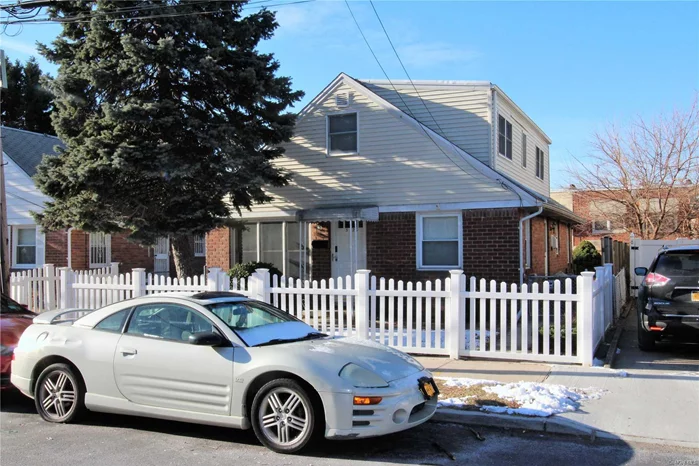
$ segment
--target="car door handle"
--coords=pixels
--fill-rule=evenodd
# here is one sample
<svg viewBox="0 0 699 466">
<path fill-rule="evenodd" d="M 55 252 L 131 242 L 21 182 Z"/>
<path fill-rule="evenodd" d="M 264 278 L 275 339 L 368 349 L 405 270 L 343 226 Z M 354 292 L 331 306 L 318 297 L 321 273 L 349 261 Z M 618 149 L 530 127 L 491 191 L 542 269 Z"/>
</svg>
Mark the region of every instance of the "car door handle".
<svg viewBox="0 0 699 466">
<path fill-rule="evenodd" d="M 137 354 L 137 350 L 133 348 L 127 348 L 123 347 L 119 349 L 119 352 L 121 352 L 123 356 L 132 356 Z"/>
</svg>

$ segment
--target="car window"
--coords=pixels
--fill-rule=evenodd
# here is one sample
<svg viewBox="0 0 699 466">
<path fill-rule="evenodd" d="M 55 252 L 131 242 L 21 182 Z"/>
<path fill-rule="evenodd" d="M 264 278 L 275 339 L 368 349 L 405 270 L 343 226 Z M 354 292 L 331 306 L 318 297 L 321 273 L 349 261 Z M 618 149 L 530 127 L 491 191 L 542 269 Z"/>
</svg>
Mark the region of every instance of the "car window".
<svg viewBox="0 0 699 466">
<path fill-rule="evenodd" d="M 212 304 L 206 307 L 219 317 L 231 328 L 235 330 L 248 329 L 265 325 L 290 321 L 295 320 L 294 318 L 283 312 L 265 305 L 247 301 L 249 302 L 228 302 Z"/>
<path fill-rule="evenodd" d="M 3 295 L 1 298 L 1 308 L 0 312 L 3 314 L 26 314 L 31 312 L 17 303 L 13 300 Z"/>
<path fill-rule="evenodd" d="M 689 276 L 699 274 L 699 252 L 684 252 L 682 253 L 669 253 L 658 256 L 654 272 L 666 276 Z"/>
<path fill-rule="evenodd" d="M 120 333 L 123 328 L 124 322 L 128 314 L 131 309 L 126 309 L 117 312 L 107 317 L 98 323 L 94 328 L 94 329 L 111 332 Z"/>
<path fill-rule="evenodd" d="M 129 334 L 176 341 L 188 341 L 189 336 L 195 333 L 216 331 L 214 325 L 208 320 L 192 309 L 181 305 L 164 303 L 158 304 L 154 303 L 137 307 L 128 325 L 127 332 Z"/>
</svg>

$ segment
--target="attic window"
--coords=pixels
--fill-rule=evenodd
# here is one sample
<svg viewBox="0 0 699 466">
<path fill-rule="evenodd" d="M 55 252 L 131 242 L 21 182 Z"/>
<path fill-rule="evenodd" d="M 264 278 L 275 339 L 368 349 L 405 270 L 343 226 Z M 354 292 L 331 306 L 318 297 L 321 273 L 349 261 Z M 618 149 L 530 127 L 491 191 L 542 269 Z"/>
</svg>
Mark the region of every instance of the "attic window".
<svg viewBox="0 0 699 466">
<path fill-rule="evenodd" d="M 341 108 L 345 108 L 349 106 L 350 102 L 350 97 L 349 93 L 345 92 L 341 92 L 343 93 L 337 93 L 335 96 L 335 101 L 336 107 Z"/>
<path fill-rule="evenodd" d="M 346 114 L 328 115 L 327 120 L 327 124 L 328 130 L 327 135 L 328 155 L 356 154 L 358 151 L 357 113 L 344 113 Z"/>
</svg>

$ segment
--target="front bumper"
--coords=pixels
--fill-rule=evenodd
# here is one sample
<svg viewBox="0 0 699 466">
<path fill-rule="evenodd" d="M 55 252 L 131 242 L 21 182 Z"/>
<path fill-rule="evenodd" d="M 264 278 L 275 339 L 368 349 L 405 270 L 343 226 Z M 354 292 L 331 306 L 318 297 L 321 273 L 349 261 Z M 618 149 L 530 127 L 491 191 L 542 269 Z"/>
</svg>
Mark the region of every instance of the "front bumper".
<svg viewBox="0 0 699 466">
<path fill-rule="evenodd" d="M 437 395 L 427 401 L 418 388 L 418 379 L 432 376 L 428 371 L 423 370 L 405 378 L 393 381 L 385 388 L 363 389 L 357 388 L 354 393 L 321 393 L 326 411 L 326 428 L 325 437 L 331 439 L 341 439 L 358 438 L 378 436 L 401 431 L 414 427 L 427 421 L 434 415 L 437 407 Z M 383 398 L 379 404 L 356 406 L 352 404 L 354 395 L 361 396 L 379 396 Z"/>
</svg>

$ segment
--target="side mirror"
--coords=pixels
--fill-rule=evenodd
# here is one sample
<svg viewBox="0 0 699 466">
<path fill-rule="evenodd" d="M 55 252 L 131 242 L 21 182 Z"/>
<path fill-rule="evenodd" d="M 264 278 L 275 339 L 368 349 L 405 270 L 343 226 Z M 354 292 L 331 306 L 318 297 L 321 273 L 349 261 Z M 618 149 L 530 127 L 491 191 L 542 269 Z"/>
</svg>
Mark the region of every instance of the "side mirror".
<svg viewBox="0 0 699 466">
<path fill-rule="evenodd" d="M 202 346 L 220 346 L 224 344 L 224 340 L 218 333 L 212 332 L 200 332 L 189 335 L 188 340 L 190 344 Z"/>
<path fill-rule="evenodd" d="M 645 267 L 636 267 L 634 270 L 635 275 L 639 276 L 643 276 L 647 275 L 648 271 L 649 270 Z"/>
</svg>

